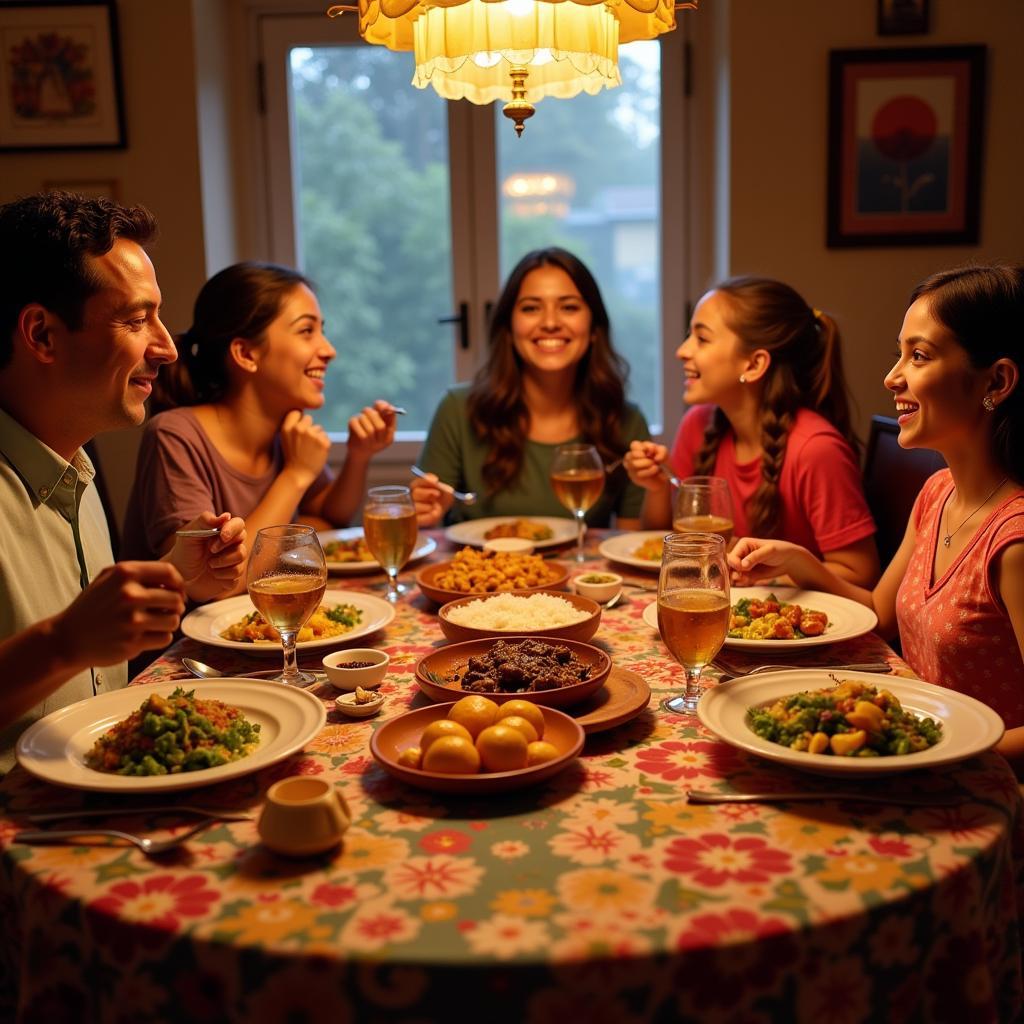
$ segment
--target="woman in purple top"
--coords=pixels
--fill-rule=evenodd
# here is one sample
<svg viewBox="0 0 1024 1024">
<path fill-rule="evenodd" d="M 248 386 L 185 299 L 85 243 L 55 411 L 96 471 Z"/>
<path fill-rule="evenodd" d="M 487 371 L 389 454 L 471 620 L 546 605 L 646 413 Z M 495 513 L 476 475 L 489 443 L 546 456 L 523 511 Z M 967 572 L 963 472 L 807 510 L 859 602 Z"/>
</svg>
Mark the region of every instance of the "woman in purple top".
<svg viewBox="0 0 1024 1024">
<path fill-rule="evenodd" d="M 361 501 L 370 457 L 393 442 L 395 409 L 381 399 L 350 420 L 347 458 L 336 479 L 327 466 L 330 443 L 327 434 L 305 411 L 323 406 L 325 369 L 336 353 L 323 331 L 324 323 L 316 296 L 305 276 L 291 269 L 266 263 L 244 262 L 226 268 L 207 281 L 196 300 L 192 327 L 178 339 L 179 359 L 153 391 L 152 412 L 142 440 L 125 526 L 125 557 L 156 558 L 173 542 L 174 530 L 195 517 L 195 509 L 228 508 L 245 518 L 250 537 L 263 527 L 302 518 L 324 525 L 346 525 Z"/>
</svg>

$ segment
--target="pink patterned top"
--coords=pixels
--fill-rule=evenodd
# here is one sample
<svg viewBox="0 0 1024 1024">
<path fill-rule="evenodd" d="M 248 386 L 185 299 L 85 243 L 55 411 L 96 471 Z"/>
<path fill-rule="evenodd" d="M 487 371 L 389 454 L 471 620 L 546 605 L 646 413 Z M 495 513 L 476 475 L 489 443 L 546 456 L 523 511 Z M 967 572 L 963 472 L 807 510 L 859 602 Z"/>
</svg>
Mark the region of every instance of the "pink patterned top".
<svg viewBox="0 0 1024 1024">
<path fill-rule="evenodd" d="M 945 468 L 928 479 L 916 501 L 912 514 L 918 538 L 897 595 L 896 610 L 905 661 L 924 679 L 975 697 L 999 712 L 1008 729 L 1024 725 L 1024 662 L 1009 618 L 993 586 L 993 567 L 997 554 L 1011 543 L 1024 542 L 1024 490 L 1019 490 L 994 509 L 969 543 L 939 580 L 931 581 L 942 511 L 953 490 L 951 472 Z"/>
</svg>

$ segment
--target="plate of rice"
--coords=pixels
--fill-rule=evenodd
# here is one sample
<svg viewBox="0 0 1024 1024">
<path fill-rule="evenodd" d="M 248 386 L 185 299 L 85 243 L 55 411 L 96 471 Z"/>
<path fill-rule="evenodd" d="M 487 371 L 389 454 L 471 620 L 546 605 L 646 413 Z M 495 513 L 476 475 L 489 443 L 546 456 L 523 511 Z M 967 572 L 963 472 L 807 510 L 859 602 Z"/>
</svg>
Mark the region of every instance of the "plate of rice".
<svg viewBox="0 0 1024 1024">
<path fill-rule="evenodd" d="M 526 593 L 503 592 L 498 594 L 467 597 L 449 602 L 441 607 L 438 614 L 442 631 L 449 641 L 459 642 L 509 634 L 520 636 L 543 636 L 586 642 L 597 632 L 601 617 L 601 607 L 595 601 L 573 594 L 550 590 L 543 590 Z"/>
</svg>

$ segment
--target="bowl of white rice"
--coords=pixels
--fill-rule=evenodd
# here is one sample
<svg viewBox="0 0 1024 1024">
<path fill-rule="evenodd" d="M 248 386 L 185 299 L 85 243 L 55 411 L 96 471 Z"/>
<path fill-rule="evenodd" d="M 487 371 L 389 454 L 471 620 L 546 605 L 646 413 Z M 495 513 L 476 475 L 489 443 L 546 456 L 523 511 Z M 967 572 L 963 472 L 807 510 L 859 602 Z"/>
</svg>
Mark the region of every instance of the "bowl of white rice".
<svg viewBox="0 0 1024 1024">
<path fill-rule="evenodd" d="M 601 606 L 591 599 L 565 592 L 551 591 L 509 592 L 462 598 L 443 605 L 438 612 L 442 632 L 450 641 L 459 642 L 503 635 L 530 636 L 543 636 L 586 642 L 594 635 L 600 624 Z"/>
</svg>

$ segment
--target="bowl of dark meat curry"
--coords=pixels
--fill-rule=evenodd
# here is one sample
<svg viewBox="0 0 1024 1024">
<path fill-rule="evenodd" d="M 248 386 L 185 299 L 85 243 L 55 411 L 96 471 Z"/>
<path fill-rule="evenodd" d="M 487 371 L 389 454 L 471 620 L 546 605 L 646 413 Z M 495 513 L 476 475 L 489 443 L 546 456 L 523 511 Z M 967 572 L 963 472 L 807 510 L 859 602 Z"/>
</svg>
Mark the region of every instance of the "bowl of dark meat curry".
<svg viewBox="0 0 1024 1024">
<path fill-rule="evenodd" d="M 510 636 L 501 638 L 484 638 L 445 646 L 424 657 L 416 666 L 416 681 L 422 691 L 435 702 L 449 702 L 469 693 L 479 693 L 500 704 L 513 699 L 524 699 L 547 706 L 566 706 L 583 700 L 603 686 L 611 669 L 611 659 L 600 648 L 581 642 L 548 637 Z"/>
</svg>

